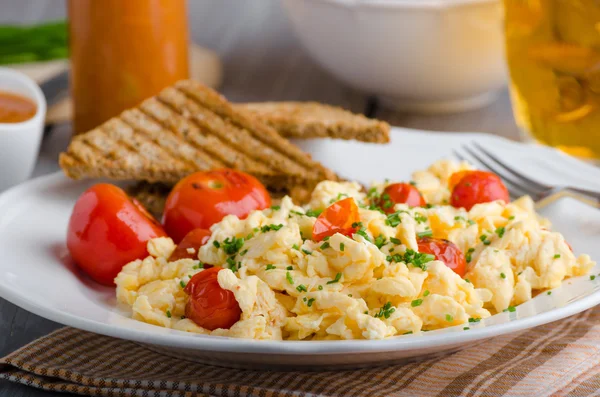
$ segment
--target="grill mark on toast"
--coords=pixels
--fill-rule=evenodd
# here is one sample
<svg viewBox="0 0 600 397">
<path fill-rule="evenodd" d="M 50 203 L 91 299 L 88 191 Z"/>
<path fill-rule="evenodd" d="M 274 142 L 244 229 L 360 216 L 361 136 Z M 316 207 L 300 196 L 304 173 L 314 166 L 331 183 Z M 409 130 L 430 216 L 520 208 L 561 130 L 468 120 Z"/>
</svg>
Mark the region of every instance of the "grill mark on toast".
<svg viewBox="0 0 600 397">
<path fill-rule="evenodd" d="M 156 120 L 165 128 L 180 136 L 199 150 L 204 150 L 217 158 L 227 166 L 241 169 L 247 172 L 261 174 L 272 174 L 271 170 L 224 143 L 217 137 L 206 133 L 198 126 L 187 118 L 183 116 L 169 105 L 159 101 L 155 98 L 151 98 L 140 105 L 140 110 L 150 117 Z"/>
<path fill-rule="evenodd" d="M 131 109 L 122 113 L 120 117 L 122 121 L 129 125 L 133 129 L 141 134 L 143 134 L 150 140 L 160 147 L 173 158 L 186 163 L 191 173 L 198 170 L 203 171 L 221 166 L 203 152 L 197 150 L 181 139 L 177 139 L 175 135 L 171 133 L 166 133 L 165 129 L 150 119 L 143 113 L 136 109 Z"/>
<path fill-rule="evenodd" d="M 294 160 L 305 169 L 305 173 L 309 175 L 318 175 L 315 179 L 330 179 L 337 180 L 335 174 L 318 163 L 313 161 L 311 157 L 284 139 L 271 127 L 261 122 L 250 117 L 248 113 L 234 110 L 231 104 L 222 96 L 215 91 L 197 82 L 190 80 L 176 82 L 175 87 L 182 91 L 188 96 L 208 109 L 237 126 L 247 131 L 257 139 L 278 151 L 285 156 Z"/>
<path fill-rule="evenodd" d="M 172 88 L 163 90 L 158 96 L 159 100 L 167 104 L 180 114 L 196 124 L 203 129 L 207 130 L 237 150 L 244 153 L 253 159 L 271 168 L 278 169 L 283 169 L 290 174 L 299 175 L 304 174 L 304 169 L 272 148 L 265 145 L 254 137 L 246 130 L 238 128 L 224 120 L 216 114 L 191 99 L 182 92 Z"/>
</svg>

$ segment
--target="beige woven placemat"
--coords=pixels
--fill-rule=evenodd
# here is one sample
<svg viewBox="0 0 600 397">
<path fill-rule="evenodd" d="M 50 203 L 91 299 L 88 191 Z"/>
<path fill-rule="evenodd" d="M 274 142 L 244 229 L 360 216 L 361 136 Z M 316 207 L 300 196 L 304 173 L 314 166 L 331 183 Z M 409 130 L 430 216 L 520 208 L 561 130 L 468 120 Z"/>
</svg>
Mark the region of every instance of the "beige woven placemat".
<svg viewBox="0 0 600 397">
<path fill-rule="evenodd" d="M 511 335 L 499 337 L 446 357 L 400 366 L 337 372 L 266 372 L 213 367 L 162 356 L 134 343 L 70 328 L 63 328 L 28 345 L 0 360 L 0 378 L 48 390 L 69 392 L 97 396 L 283 396 L 527 396 L 587 396 L 600 394 L 600 306 L 561 321 Z"/>
</svg>

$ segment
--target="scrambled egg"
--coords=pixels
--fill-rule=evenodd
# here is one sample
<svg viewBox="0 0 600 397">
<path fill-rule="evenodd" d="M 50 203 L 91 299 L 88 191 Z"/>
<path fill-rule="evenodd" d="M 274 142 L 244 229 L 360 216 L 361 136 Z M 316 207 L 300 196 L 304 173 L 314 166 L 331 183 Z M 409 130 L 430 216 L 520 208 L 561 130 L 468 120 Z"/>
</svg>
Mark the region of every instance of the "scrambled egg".
<svg viewBox="0 0 600 397">
<path fill-rule="evenodd" d="M 127 264 L 116 278 L 118 301 L 130 307 L 134 319 L 156 325 L 189 332 L 245 338 L 307 340 L 338 339 L 377 339 L 464 324 L 471 318 L 484 318 L 524 302 L 546 289 L 558 287 L 565 278 L 587 274 L 595 264 L 587 255 L 575 256 L 561 234 L 550 230 L 549 222 L 535 214 L 533 201 L 526 196 L 508 204 L 500 201 L 475 205 L 470 211 L 446 205 L 450 196 L 449 179 L 453 172 L 472 169 L 469 164 L 443 160 L 413 174 L 413 181 L 430 205 L 426 207 L 412 208 L 396 203 L 393 214 L 384 214 L 368 206 L 382 192 L 387 184 L 377 184 L 366 193 L 358 183 L 326 181 L 318 184 L 307 207 L 296 206 L 289 197 L 283 199 L 280 206 L 251 213 L 244 221 L 230 215 L 211 227 L 212 237 L 198 252 L 198 260 L 184 259 L 171 262 L 167 260 L 176 247 L 168 237 L 148 241 L 149 257 Z M 224 267 L 217 277 L 220 287 L 232 292 L 242 311 L 241 319 L 229 329 L 205 330 L 184 316 L 188 297 L 183 288 L 196 273 L 201 272 L 203 263 Z M 362 229 L 350 237 L 336 233 L 326 241 L 316 242 L 311 239 L 317 212 L 348 196 L 358 203 Z M 467 257 L 467 273 L 463 279 L 442 262 L 418 254 L 417 233 L 424 233 L 454 242 Z M 240 247 L 226 247 L 233 237 L 244 240 Z"/>
</svg>

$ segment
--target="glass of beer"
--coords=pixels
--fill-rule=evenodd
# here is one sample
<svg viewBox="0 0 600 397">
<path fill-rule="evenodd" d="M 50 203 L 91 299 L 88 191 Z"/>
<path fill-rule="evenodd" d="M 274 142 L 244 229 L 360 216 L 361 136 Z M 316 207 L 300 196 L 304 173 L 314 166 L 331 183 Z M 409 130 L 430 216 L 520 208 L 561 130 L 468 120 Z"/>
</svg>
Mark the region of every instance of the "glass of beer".
<svg viewBox="0 0 600 397">
<path fill-rule="evenodd" d="M 538 142 L 549 145 L 581 158 L 600 161 L 600 0 L 504 0 L 505 12 L 506 54 L 511 77 L 511 96 L 516 120 L 523 133 Z"/>
</svg>

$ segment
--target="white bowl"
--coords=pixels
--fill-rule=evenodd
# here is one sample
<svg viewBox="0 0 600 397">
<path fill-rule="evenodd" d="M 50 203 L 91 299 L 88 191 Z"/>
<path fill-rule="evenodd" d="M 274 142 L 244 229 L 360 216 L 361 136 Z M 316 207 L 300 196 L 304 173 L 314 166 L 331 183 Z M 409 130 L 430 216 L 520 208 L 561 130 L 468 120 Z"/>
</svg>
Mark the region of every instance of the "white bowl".
<svg viewBox="0 0 600 397">
<path fill-rule="evenodd" d="M 297 36 L 310 54 L 320 65 L 346 83 L 365 92 L 379 96 L 385 104 L 403 110 L 434 112 L 460 111 L 481 106 L 491 101 L 506 81 L 506 71 L 504 58 L 503 15 L 501 0 L 284 0 L 284 4 Z"/>
<path fill-rule="evenodd" d="M 0 91 L 15 93 L 31 99 L 37 106 L 36 114 L 32 118 L 20 123 L 0 123 L 0 191 L 27 180 L 31 175 L 37 160 L 39 148 L 43 134 L 46 106 L 45 98 L 40 88 L 31 78 L 20 72 L 7 68 L 0 68 Z"/>
</svg>

